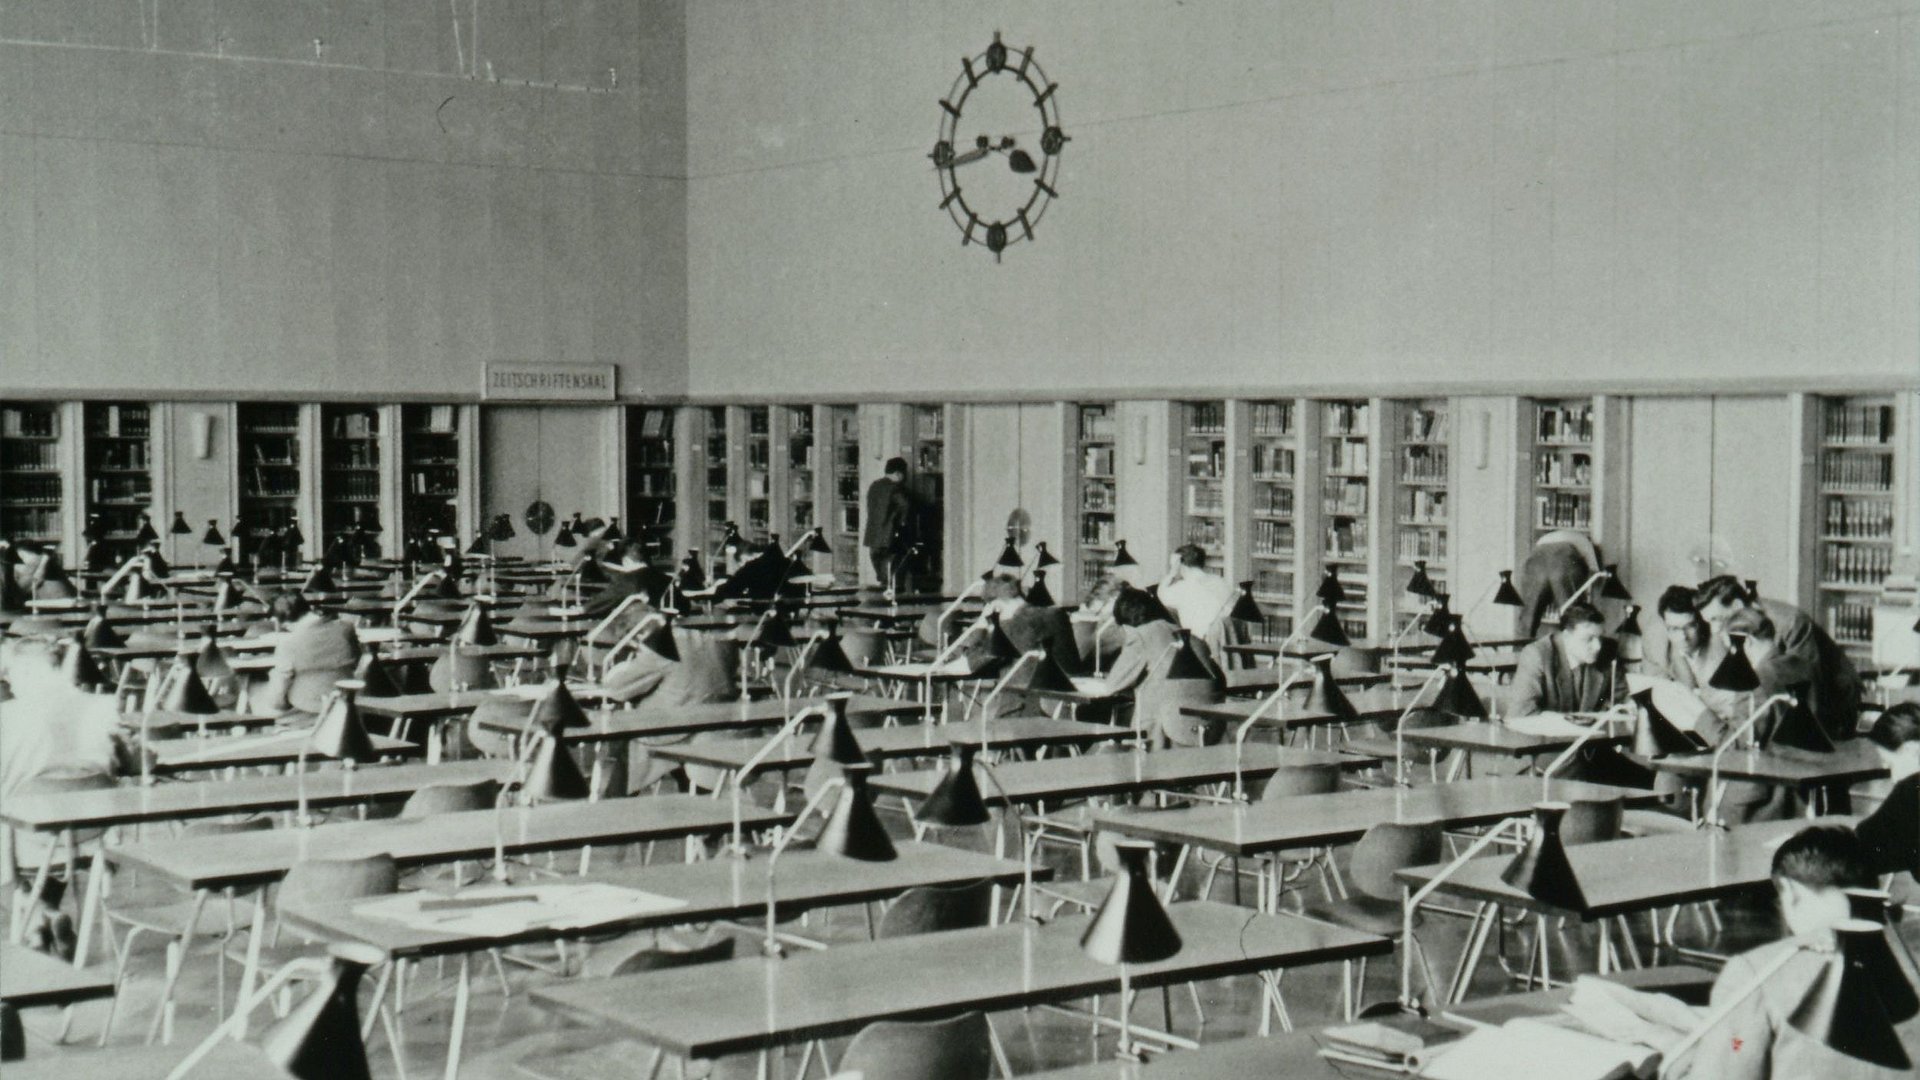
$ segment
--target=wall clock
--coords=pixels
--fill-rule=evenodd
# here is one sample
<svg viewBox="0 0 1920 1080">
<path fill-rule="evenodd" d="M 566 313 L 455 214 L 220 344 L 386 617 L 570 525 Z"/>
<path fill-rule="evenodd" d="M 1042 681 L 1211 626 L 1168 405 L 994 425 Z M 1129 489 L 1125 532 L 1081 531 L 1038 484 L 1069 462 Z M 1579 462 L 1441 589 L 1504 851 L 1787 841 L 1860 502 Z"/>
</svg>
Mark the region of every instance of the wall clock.
<svg viewBox="0 0 1920 1080">
<path fill-rule="evenodd" d="M 1059 197 L 1058 182 L 1061 154 L 1069 140 L 1060 122 L 1056 85 L 1047 79 L 1029 46 L 1016 52 L 1003 43 L 998 33 L 983 53 L 961 60 L 962 71 L 941 104 L 939 137 L 930 155 L 941 187 L 941 206 L 961 231 L 963 245 L 979 243 L 998 260 L 1011 244 L 1033 240 L 1035 229 L 1050 202 Z"/>
</svg>

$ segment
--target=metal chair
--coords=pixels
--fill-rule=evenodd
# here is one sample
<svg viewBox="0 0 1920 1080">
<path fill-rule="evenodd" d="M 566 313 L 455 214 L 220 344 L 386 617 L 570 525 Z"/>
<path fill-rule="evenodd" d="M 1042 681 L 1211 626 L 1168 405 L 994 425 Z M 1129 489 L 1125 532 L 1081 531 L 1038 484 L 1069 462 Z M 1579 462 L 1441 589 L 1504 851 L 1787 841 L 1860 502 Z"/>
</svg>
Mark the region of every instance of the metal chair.
<svg viewBox="0 0 1920 1080">
<path fill-rule="evenodd" d="M 1279 767 L 1263 784 L 1258 799 L 1264 802 L 1292 797 L 1331 793 L 1339 790 L 1342 772 L 1337 762 L 1315 765 L 1292 765 Z M 1331 860 L 1319 862 L 1324 849 L 1292 849 L 1261 857 L 1258 873 L 1272 873 L 1273 896 L 1277 899 L 1281 885 L 1291 879 L 1281 870 L 1282 866 L 1294 866 L 1296 878 L 1309 865 L 1320 862 L 1323 886 L 1329 900 L 1336 897 L 1335 880 L 1328 877 Z M 1231 861 L 1227 856 L 1217 853 L 1207 853 L 1202 857 L 1207 873 L 1199 893 L 1201 897 L 1209 897 L 1216 878 L 1224 865 Z"/>
<path fill-rule="evenodd" d="M 987 926 L 991 918 L 992 882 L 983 880 L 955 886 L 927 886 L 907 890 L 885 911 L 874 931 L 874 938 L 882 939 L 952 930 Z"/>
<path fill-rule="evenodd" d="M 1402 888 L 1394 875 L 1398 870 L 1440 862 L 1444 857 L 1443 829 L 1438 821 L 1417 822 L 1381 822 L 1371 826 L 1354 847 L 1347 870 L 1348 895 L 1342 900 L 1302 904 L 1302 914 L 1394 940 L 1403 948 L 1414 949 L 1430 994 L 1439 992 L 1425 954 L 1415 937 L 1400 941 L 1403 936 Z M 1349 1000 L 1362 999 L 1366 973 L 1366 959 L 1360 960 Z"/>
<path fill-rule="evenodd" d="M 1003 1059 L 997 1039 L 985 1014 L 974 1010 L 948 1019 L 925 1021 L 876 1021 L 853 1037 L 839 1065 L 843 1072 L 857 1072 L 866 1080 L 988 1080 L 998 1059 Z"/>
</svg>

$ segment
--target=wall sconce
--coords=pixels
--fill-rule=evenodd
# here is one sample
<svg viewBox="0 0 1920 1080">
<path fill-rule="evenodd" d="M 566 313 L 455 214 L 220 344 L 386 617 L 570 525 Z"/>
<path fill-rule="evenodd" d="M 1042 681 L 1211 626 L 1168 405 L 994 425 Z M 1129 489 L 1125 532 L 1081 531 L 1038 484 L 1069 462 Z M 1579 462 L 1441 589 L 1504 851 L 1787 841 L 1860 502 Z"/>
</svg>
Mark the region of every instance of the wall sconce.
<svg viewBox="0 0 1920 1080">
<path fill-rule="evenodd" d="M 1134 416 L 1134 435 L 1133 439 L 1134 459 L 1136 465 L 1145 465 L 1147 458 L 1148 432 L 1149 428 L 1148 418 L 1145 414 Z"/>
<path fill-rule="evenodd" d="M 1483 408 L 1477 411 L 1475 458 L 1475 469 L 1482 470 L 1487 469 L 1489 456 L 1491 416 L 1489 410 Z"/>
<path fill-rule="evenodd" d="M 206 413 L 196 413 L 190 419 L 190 429 L 192 453 L 198 459 L 205 460 L 211 456 L 214 417 Z"/>
</svg>

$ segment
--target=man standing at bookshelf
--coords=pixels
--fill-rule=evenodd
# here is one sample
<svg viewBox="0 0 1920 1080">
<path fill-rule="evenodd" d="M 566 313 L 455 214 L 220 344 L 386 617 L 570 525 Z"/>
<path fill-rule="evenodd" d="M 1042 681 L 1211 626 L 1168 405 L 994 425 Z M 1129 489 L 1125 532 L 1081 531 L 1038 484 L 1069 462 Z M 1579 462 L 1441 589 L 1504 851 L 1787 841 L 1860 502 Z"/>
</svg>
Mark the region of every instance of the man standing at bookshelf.
<svg viewBox="0 0 1920 1080">
<path fill-rule="evenodd" d="M 896 566 L 904 559 L 912 540 L 913 500 L 907 486 L 908 466 L 904 458 L 894 457 L 886 463 L 884 475 L 869 485 L 865 495 L 863 543 L 868 549 L 871 565 L 877 580 L 884 588 L 893 589 Z"/>
</svg>

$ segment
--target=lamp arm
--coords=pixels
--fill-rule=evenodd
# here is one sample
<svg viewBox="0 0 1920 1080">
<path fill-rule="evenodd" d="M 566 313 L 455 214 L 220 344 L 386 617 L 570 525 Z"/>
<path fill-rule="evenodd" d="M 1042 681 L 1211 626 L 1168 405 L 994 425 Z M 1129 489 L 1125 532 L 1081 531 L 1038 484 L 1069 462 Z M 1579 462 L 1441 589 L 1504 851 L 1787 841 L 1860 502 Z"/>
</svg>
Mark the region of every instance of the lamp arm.
<svg viewBox="0 0 1920 1080">
<path fill-rule="evenodd" d="M 731 843 L 736 854 L 744 854 L 743 829 L 743 808 L 744 786 L 753 771 L 759 767 L 778 745 L 791 735 L 808 716 L 828 716 L 827 706 L 821 705 L 799 711 L 786 721 L 778 732 L 759 747 L 734 773 L 731 785 Z"/>
<path fill-rule="evenodd" d="M 1658 1077 L 1671 1076 L 1673 1063 L 1722 1023 L 1800 953 L 1807 947 L 1802 944 L 1795 948 L 1784 950 L 1734 995 L 1724 1002 L 1712 1008 L 1706 1017 L 1677 1043 L 1663 1052 Z"/>
<path fill-rule="evenodd" d="M 1583 746 L 1603 730 L 1603 725 L 1597 723 L 1583 732 L 1544 769 L 1541 774 L 1542 788 L 1542 800 L 1548 798 L 1552 777 L 1569 762 Z M 1604 727 L 1609 730 L 1612 724 L 1608 723 Z"/>
<path fill-rule="evenodd" d="M 1711 824 L 1717 819 L 1723 795 L 1719 777 L 1722 760 L 1726 752 L 1734 747 L 1742 735 L 1750 732 L 1767 710 L 1777 703 L 1790 703 L 1794 700 L 1791 694 L 1780 693 L 1771 696 L 1756 706 L 1745 720 L 1722 740 L 1713 753 L 1709 777 L 1708 794 L 1710 801 L 1708 812 L 1703 814 L 1702 821 Z"/>
<path fill-rule="evenodd" d="M 936 621 L 936 641 L 944 632 L 944 628 L 947 622 L 957 611 L 964 602 L 984 586 L 984 582 L 979 579 L 975 579 L 948 605 L 943 609 Z"/>
<path fill-rule="evenodd" d="M 1002 800 L 1005 808 L 1016 820 L 1022 860 L 1022 918 L 1029 923 L 1034 922 L 1033 903 L 1032 861 L 1027 846 L 1027 817 L 1003 785 L 995 769 L 990 765 L 976 760 L 975 764 L 986 776 Z"/>
<path fill-rule="evenodd" d="M 1609 574 L 1603 569 L 1593 573 L 1572 596 L 1557 609 L 1556 620 L 1563 618 L 1567 610 L 1591 590 L 1594 585 L 1605 579 Z"/>
<path fill-rule="evenodd" d="M 1095 619 L 1092 636 L 1092 645 L 1093 675 L 1097 677 L 1101 675 L 1101 640 L 1104 628 L 1109 625 L 1115 624 L 1111 614 L 1111 602 L 1108 609 Z"/>
<path fill-rule="evenodd" d="M 1044 649 L 1037 649 L 1021 654 L 996 683 L 983 700 L 980 707 L 983 739 L 982 751 L 986 750 L 985 737 L 987 720 L 992 714 L 992 707 L 997 698 L 1017 675 L 1026 664 L 1047 658 Z"/>
<path fill-rule="evenodd" d="M 1244 799 L 1243 766 L 1244 743 L 1252 728 L 1272 706 L 1277 710 L 1283 707 L 1285 694 L 1307 673 L 1303 671 L 1283 680 L 1276 690 L 1257 705 L 1255 710 L 1236 728 L 1234 738 L 1234 799 Z"/>
<path fill-rule="evenodd" d="M 624 597 L 608 616 L 593 627 L 582 640 L 588 645 L 595 644 L 602 633 L 608 629 L 628 607 L 645 599 L 644 593 L 636 592 Z"/>
<path fill-rule="evenodd" d="M 636 645 L 641 634 L 656 625 L 664 625 L 667 620 L 663 613 L 651 612 L 642 618 L 639 622 L 608 649 L 601 661 L 602 670 L 609 666 L 621 651 Z M 637 595 L 623 600 L 621 608 L 615 611 L 623 610 L 629 601 L 640 599 Z"/>
<path fill-rule="evenodd" d="M 1406 625 L 1394 633 L 1390 640 L 1390 653 L 1389 670 L 1397 672 L 1399 655 L 1404 638 L 1423 622 L 1423 615 L 1417 613 L 1408 620 Z M 1399 696 L 1399 688 L 1396 680 L 1392 692 L 1394 706 L 1398 708 Z"/>
<path fill-rule="evenodd" d="M 1297 621 L 1293 630 L 1282 641 L 1275 655 L 1275 665 L 1278 666 L 1284 660 L 1287 648 L 1298 640 L 1308 625 L 1323 615 L 1328 614 L 1330 609 L 1324 604 L 1317 604 Z"/>
<path fill-rule="evenodd" d="M 988 626 L 984 617 L 972 624 L 947 646 L 939 651 L 929 664 L 923 677 L 923 722 L 931 724 L 932 718 L 933 677 L 945 662 L 973 635 L 984 630 Z"/>
<path fill-rule="evenodd" d="M 407 608 L 429 584 L 445 577 L 445 572 L 441 570 L 435 570 L 424 576 L 409 589 L 396 603 L 393 610 L 393 618 L 396 623 Z"/>
<path fill-rule="evenodd" d="M 140 551 L 131 556 L 121 564 L 109 578 L 99 588 L 98 595 L 104 600 L 110 598 L 113 591 L 123 579 L 133 572 L 146 556 L 145 551 Z"/>
<path fill-rule="evenodd" d="M 836 776 L 826 780 L 808 801 L 789 827 L 777 838 L 769 853 L 766 871 L 766 897 L 764 951 L 769 955 L 777 955 L 778 947 L 776 927 L 776 871 L 778 859 L 797 835 L 800 827 L 825 801 L 828 796 L 846 784 L 845 778 Z"/>
<path fill-rule="evenodd" d="M 1483 834 L 1432 878 L 1408 897 L 1403 908 L 1403 941 L 1412 942 L 1414 915 L 1420 905 L 1442 884 L 1463 866 L 1508 832 L 1518 831 L 1529 819 L 1521 817 L 1512 817 L 1501 820 L 1494 828 Z M 1400 996 L 1402 1003 L 1412 1003 L 1411 982 L 1413 951 L 1410 946 L 1402 949 Z"/>
<path fill-rule="evenodd" d="M 1396 786 L 1406 786 L 1406 759 L 1404 751 L 1404 723 L 1414 710 L 1420 707 L 1419 703 L 1424 696 L 1447 671 L 1446 666 L 1436 666 L 1434 670 L 1422 684 L 1405 710 L 1400 713 L 1395 724 Z"/>
<path fill-rule="evenodd" d="M 278 970 L 235 1007 L 232 1013 L 188 1053 L 167 1075 L 166 1080 L 181 1080 L 194 1074 L 195 1068 L 215 1047 L 228 1038 L 238 1038 L 251 1012 L 278 994 L 293 978 L 303 975 L 324 973 L 327 969 L 326 961 L 320 958 L 304 957 L 290 961 Z"/>
<path fill-rule="evenodd" d="M 828 636 L 828 630 L 817 630 L 800 647 L 786 677 L 782 682 L 782 702 L 792 701 L 795 678 L 804 671 L 818 647 Z"/>
<path fill-rule="evenodd" d="M 493 872 L 496 883 L 505 884 L 509 881 L 506 866 L 504 813 L 513 789 L 525 786 L 533 752 L 541 738 L 548 737 L 542 733 L 527 739 L 515 757 L 513 770 L 497 792 L 494 809 L 494 849 Z"/>
</svg>

